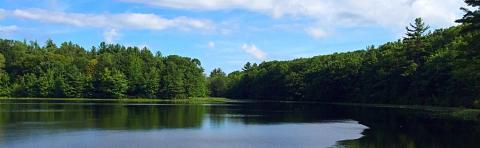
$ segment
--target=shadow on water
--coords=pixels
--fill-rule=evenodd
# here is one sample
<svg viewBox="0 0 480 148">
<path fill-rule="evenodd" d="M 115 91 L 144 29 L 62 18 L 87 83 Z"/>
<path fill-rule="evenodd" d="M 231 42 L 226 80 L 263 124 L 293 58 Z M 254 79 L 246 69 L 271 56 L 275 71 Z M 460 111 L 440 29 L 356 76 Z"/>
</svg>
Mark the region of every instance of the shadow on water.
<svg viewBox="0 0 480 148">
<path fill-rule="evenodd" d="M 297 125 L 305 125 L 323 123 L 341 123 L 355 121 L 367 127 L 360 129 L 362 136 L 352 136 L 350 140 L 338 139 L 332 143 L 334 147 L 434 147 L 480 147 L 480 123 L 468 121 L 460 121 L 432 118 L 419 111 L 404 109 L 379 108 L 317 104 L 283 103 L 239 103 L 223 105 L 167 105 L 163 104 L 147 105 L 97 104 L 93 103 L 73 104 L 61 102 L 47 103 L 36 103 L 31 101 L 18 103 L 10 102 L 0 104 L 0 144 L 17 140 L 18 141 L 35 138 L 36 136 L 54 133 L 66 133 L 74 131 L 87 131 L 98 130 L 146 132 L 150 131 L 184 129 L 188 130 L 211 129 L 221 128 L 226 129 L 249 129 L 247 127 L 258 128 L 258 126 L 273 125 L 290 125 L 287 127 L 299 131 Z M 337 134 L 334 129 L 332 133 L 318 133 L 311 136 L 331 136 L 326 134 Z M 303 139 L 288 139 L 292 141 L 300 141 Z M 266 135 L 266 137 L 274 137 L 280 135 Z M 218 134 L 235 134 L 228 132 Z M 312 126 L 305 126 L 305 128 L 312 128 Z M 308 134 L 302 138 L 309 138 Z M 359 128 L 357 125 L 350 128 Z"/>
<path fill-rule="evenodd" d="M 408 148 L 439 148 L 462 147 L 470 147 L 474 148 L 480 146 L 480 123 L 473 121 L 462 121 L 450 119 L 442 119 L 435 117 L 429 116 L 429 114 L 421 111 L 409 109 L 393 109 L 383 108 L 357 107 L 350 110 L 350 115 L 352 119 L 360 121 L 359 123 L 371 127 L 362 131 L 363 137 L 357 139 L 338 141 L 336 146 L 340 147 L 367 148 L 371 147 Z"/>
</svg>

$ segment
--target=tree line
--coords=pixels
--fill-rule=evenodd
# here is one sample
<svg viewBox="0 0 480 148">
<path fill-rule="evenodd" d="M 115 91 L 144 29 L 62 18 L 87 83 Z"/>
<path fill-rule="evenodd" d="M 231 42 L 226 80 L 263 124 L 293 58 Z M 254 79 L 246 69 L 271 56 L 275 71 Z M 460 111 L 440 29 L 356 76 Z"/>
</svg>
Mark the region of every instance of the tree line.
<svg viewBox="0 0 480 148">
<path fill-rule="evenodd" d="M 159 53 L 153 54 L 147 48 L 127 47 L 116 44 L 101 43 L 98 47 L 93 47 L 88 51 L 78 45 L 71 42 L 65 42 L 58 46 L 51 40 L 46 41 L 45 46 L 41 47 L 37 42 L 31 42 L 0 39 L 0 96 L 29 97 L 57 97 L 80 98 L 167 98 L 171 99 L 195 97 L 202 97 L 207 95 L 206 77 L 203 73 L 204 71 L 199 60 L 174 55 L 168 56 L 163 56 Z"/>
<path fill-rule="evenodd" d="M 444 29 L 440 29 L 430 32 L 428 27 L 421 18 L 416 18 L 414 22 L 407 27 L 405 37 L 396 41 L 386 43 L 377 47 L 370 46 L 363 50 L 304 58 L 287 61 L 273 61 L 256 64 L 247 63 L 241 71 L 235 71 L 227 75 L 219 69 L 212 71 L 209 78 L 209 88 L 213 95 L 239 99 L 270 100 L 301 100 L 331 102 L 391 103 L 398 104 L 407 104 L 480 107 L 480 0 L 467 0 L 464 2 L 477 9 L 472 11 L 464 8 L 465 14 L 463 18 L 458 20 L 459 25 Z"/>
</svg>

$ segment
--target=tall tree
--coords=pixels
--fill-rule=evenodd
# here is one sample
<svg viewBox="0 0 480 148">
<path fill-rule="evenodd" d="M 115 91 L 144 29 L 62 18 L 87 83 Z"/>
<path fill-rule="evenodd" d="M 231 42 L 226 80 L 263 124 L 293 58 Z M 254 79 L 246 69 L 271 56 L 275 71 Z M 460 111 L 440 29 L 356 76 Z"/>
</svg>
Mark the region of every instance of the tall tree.
<svg viewBox="0 0 480 148">
<path fill-rule="evenodd" d="M 210 75 L 208 79 L 208 85 L 211 97 L 212 96 L 217 97 L 224 96 L 226 92 L 227 88 L 226 75 L 220 68 L 215 68 L 210 74 Z"/>
<path fill-rule="evenodd" d="M 54 96 L 55 92 L 55 75 L 52 69 L 49 69 L 45 72 L 40 74 L 40 75 L 38 78 L 38 83 L 37 83 L 39 91 L 40 97 L 43 97 Z"/>
<path fill-rule="evenodd" d="M 30 73 L 29 73 L 19 78 L 18 83 L 19 83 L 19 87 L 16 88 L 14 96 L 33 97 L 40 95 L 38 93 L 37 77 L 34 74 Z"/>
<path fill-rule="evenodd" d="M 10 80 L 8 74 L 4 69 L 5 69 L 5 57 L 0 52 L 0 96 L 5 96 L 9 94 L 9 82 Z"/>
<path fill-rule="evenodd" d="M 162 79 L 162 85 L 161 83 L 162 89 L 162 97 L 167 98 L 179 99 L 188 98 L 187 93 L 185 89 L 185 84 L 184 73 L 180 67 L 173 61 L 167 60 L 165 64 L 166 65 L 165 74 Z M 169 58 L 172 59 L 173 57 Z"/>
<path fill-rule="evenodd" d="M 6 60 L 3 54 L 1 52 L 0 54 L 0 72 L 3 72 L 5 69 L 5 64 Z"/>
<path fill-rule="evenodd" d="M 54 40 L 48 39 L 45 44 L 45 47 L 48 52 L 54 52 L 57 48 L 56 44 L 52 41 Z"/>
<path fill-rule="evenodd" d="M 466 27 L 465 31 L 471 31 L 480 29 L 480 0 L 465 0 L 466 4 L 473 7 L 477 7 L 477 9 L 475 10 L 470 10 L 466 8 L 462 7 L 461 10 L 463 10 L 465 13 L 463 17 L 460 19 L 455 21 L 458 23 L 462 23 L 466 25 Z"/>
<path fill-rule="evenodd" d="M 153 67 L 152 69 L 145 74 L 145 78 L 146 82 L 145 86 L 146 86 L 144 94 L 145 94 L 145 97 L 150 98 L 156 98 L 160 96 L 160 82 L 161 78 L 160 76 L 160 72 L 157 68 Z"/>
<path fill-rule="evenodd" d="M 418 65 L 419 65 L 424 62 L 424 57 L 426 54 L 426 49 L 427 45 L 423 40 L 423 36 L 426 31 L 430 28 L 429 26 L 425 24 L 422 18 L 416 18 L 413 24 L 410 24 L 410 26 L 407 26 L 406 29 L 407 31 L 405 39 L 404 37 L 404 42 L 406 42 L 406 50 L 408 57 L 412 60 Z"/>
<path fill-rule="evenodd" d="M 415 22 L 409 26 L 406 27 L 407 33 L 406 32 L 407 37 L 406 38 L 407 40 L 414 39 L 420 39 L 423 35 L 430 27 L 424 23 L 423 19 L 421 18 L 417 18 L 413 21 Z"/>
<path fill-rule="evenodd" d="M 202 97 L 206 96 L 208 91 L 207 88 L 206 83 L 206 79 L 203 73 L 203 68 L 201 68 L 201 64 L 199 60 L 195 59 L 185 58 L 185 85 L 185 89 L 187 93 L 188 97 Z"/>
<path fill-rule="evenodd" d="M 10 79 L 7 73 L 3 72 L 0 72 L 0 96 L 9 96 L 10 94 L 10 90 L 11 88 L 10 83 Z"/>
<path fill-rule="evenodd" d="M 98 89 L 99 93 L 100 96 L 106 98 L 124 98 L 128 87 L 128 82 L 126 79 L 125 75 L 121 72 L 117 70 L 111 70 L 107 68 L 105 68 L 98 79 L 98 85 L 96 89 Z"/>
</svg>

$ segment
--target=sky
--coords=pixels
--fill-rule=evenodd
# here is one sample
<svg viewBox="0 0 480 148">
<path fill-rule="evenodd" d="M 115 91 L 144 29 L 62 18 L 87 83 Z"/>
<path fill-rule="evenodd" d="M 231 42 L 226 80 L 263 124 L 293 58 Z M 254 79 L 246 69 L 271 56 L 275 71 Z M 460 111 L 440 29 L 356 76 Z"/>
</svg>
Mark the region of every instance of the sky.
<svg viewBox="0 0 480 148">
<path fill-rule="evenodd" d="M 93 46 L 98 46 L 100 42 L 104 42 L 132 46 L 147 47 L 154 53 L 159 51 L 164 55 L 179 55 L 200 59 L 206 74 L 216 67 L 228 72 L 241 69 L 246 62 L 259 63 L 263 61 L 288 60 L 362 49 L 371 45 L 380 45 L 385 42 L 398 40 L 404 36 L 405 27 L 417 17 L 421 17 L 434 29 L 443 28 L 455 25 L 454 21 L 462 16 L 462 11 L 458 8 L 466 6 L 462 0 L 0 0 L 0 38 L 20 40 L 31 40 L 43 43 L 48 39 L 52 39 L 58 44 L 67 41 L 71 41 L 84 47 L 88 50 Z"/>
</svg>

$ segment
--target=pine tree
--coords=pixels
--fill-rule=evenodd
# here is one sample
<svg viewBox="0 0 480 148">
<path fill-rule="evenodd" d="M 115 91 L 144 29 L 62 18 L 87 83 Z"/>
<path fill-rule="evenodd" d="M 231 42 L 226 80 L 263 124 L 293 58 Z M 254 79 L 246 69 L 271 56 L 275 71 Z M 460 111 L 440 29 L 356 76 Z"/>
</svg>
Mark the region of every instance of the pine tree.
<svg viewBox="0 0 480 148">
<path fill-rule="evenodd" d="M 465 31 L 471 31 L 480 29 L 480 0 L 465 0 L 465 3 L 467 3 L 467 5 L 474 7 L 478 7 L 477 10 L 475 10 L 473 11 L 463 7 L 460 9 L 463 10 L 465 12 L 464 16 L 460 19 L 455 21 L 458 23 L 462 23 L 466 25 L 464 32 Z"/>
<path fill-rule="evenodd" d="M 21 77 L 19 81 L 19 85 L 20 85 L 16 91 L 15 89 L 15 93 L 18 97 L 19 96 L 33 97 L 38 96 L 38 91 L 37 78 L 34 74 L 30 73 L 26 74 L 22 77 Z"/>
<path fill-rule="evenodd" d="M 178 99 L 179 98 L 187 98 L 187 96 L 185 88 L 184 72 L 182 71 L 181 70 L 177 64 L 172 61 L 168 61 L 167 63 L 166 61 L 166 74 L 163 78 L 162 93 L 163 97 L 168 98 Z"/>
<path fill-rule="evenodd" d="M 6 96 L 10 95 L 10 82 L 9 84 L 10 79 L 7 73 L 3 72 L 0 71 L 0 96 Z"/>
<path fill-rule="evenodd" d="M 65 82 L 63 86 L 62 85 L 63 95 L 64 93 L 65 97 L 74 98 L 78 98 L 83 96 L 85 88 L 86 88 L 85 83 L 85 77 L 83 73 L 80 73 L 78 69 L 74 67 L 73 67 L 69 69 L 67 74 L 65 76 Z"/>
<path fill-rule="evenodd" d="M 128 87 L 128 82 L 126 79 L 125 75 L 121 72 L 117 70 L 110 70 L 107 68 L 105 68 L 98 79 L 96 83 L 97 83 L 97 88 L 99 92 L 100 97 L 109 98 L 124 98 Z"/>
<path fill-rule="evenodd" d="M 421 65 L 425 60 L 424 61 L 424 57 L 426 54 L 426 49 L 427 45 L 426 43 L 422 41 L 424 33 L 430 28 L 429 26 L 425 24 L 422 18 L 416 18 L 414 24 L 410 24 L 409 28 L 407 25 L 406 30 L 407 30 L 406 37 L 403 39 L 406 44 L 407 59 L 413 60 L 414 64 Z"/>
<path fill-rule="evenodd" d="M 226 75 L 220 68 L 216 68 L 211 72 L 209 77 L 208 80 L 210 95 L 216 97 L 220 97 L 225 95 L 227 87 L 226 80 Z"/>
<path fill-rule="evenodd" d="M 1 52 L 0 55 L 0 72 L 4 72 L 5 64 L 6 61 L 4 56 Z"/>
<path fill-rule="evenodd" d="M 49 52 L 54 52 L 57 48 L 56 44 L 52 41 L 54 40 L 48 39 L 45 44 L 45 47 L 44 48 Z"/>
<path fill-rule="evenodd" d="M 145 74 L 145 80 L 146 80 L 145 84 L 146 88 L 144 93 L 147 98 L 155 98 L 159 97 L 160 83 L 160 71 L 156 68 L 152 68 L 150 71 Z"/>
<path fill-rule="evenodd" d="M 45 72 L 40 74 L 39 78 L 38 76 L 38 81 L 37 83 L 39 91 L 40 97 L 45 97 L 52 96 L 54 95 L 55 87 L 55 77 L 54 72 L 50 69 Z"/>
</svg>

